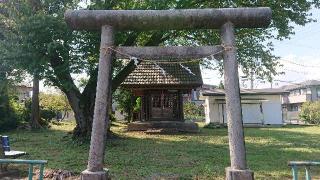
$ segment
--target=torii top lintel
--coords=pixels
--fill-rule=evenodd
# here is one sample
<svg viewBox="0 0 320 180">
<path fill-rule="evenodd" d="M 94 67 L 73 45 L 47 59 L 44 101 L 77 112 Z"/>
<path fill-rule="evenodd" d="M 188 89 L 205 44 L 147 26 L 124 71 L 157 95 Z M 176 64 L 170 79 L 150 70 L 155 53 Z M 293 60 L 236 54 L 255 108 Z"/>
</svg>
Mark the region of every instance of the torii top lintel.
<svg viewBox="0 0 320 180">
<path fill-rule="evenodd" d="M 168 10 L 69 10 L 65 12 L 65 19 L 70 28 L 77 30 L 100 30 L 102 25 L 109 25 L 118 30 L 168 30 L 177 29 L 175 30 L 184 29 L 216 29 L 221 27 L 225 22 L 232 22 L 236 28 L 261 28 L 266 27 L 270 24 L 272 11 L 267 7 L 260 7 L 256 8 L 232 8 L 210 9 L 190 9 Z"/>
</svg>

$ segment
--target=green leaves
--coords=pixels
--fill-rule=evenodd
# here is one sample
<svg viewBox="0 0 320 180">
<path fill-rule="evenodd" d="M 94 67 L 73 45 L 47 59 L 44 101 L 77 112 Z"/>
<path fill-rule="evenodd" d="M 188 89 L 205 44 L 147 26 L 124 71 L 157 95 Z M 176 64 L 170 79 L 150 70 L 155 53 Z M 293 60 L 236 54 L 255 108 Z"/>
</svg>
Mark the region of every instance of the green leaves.
<svg viewBox="0 0 320 180">
<path fill-rule="evenodd" d="M 56 94 L 43 94 L 41 93 L 39 97 L 40 101 L 40 105 L 42 109 L 47 109 L 56 112 L 68 111 L 72 109 L 71 108 L 66 97 L 64 95 Z"/>
<path fill-rule="evenodd" d="M 320 123 L 320 102 L 318 101 L 314 102 L 306 102 L 302 104 L 301 110 L 299 114 L 299 118 L 300 118 L 306 122 L 306 123 L 315 124 L 319 125 Z"/>
</svg>

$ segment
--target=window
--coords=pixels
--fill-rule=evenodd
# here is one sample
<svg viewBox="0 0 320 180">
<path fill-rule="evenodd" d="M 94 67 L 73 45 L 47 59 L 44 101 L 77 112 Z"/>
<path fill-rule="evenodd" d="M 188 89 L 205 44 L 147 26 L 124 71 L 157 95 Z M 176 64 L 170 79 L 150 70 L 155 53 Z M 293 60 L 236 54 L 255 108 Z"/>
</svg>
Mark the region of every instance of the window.
<svg viewBox="0 0 320 180">
<path fill-rule="evenodd" d="M 294 91 L 290 91 L 290 96 L 294 96 L 294 94 L 295 96 Z"/>
<path fill-rule="evenodd" d="M 311 96 L 312 93 L 310 88 L 307 88 L 307 94 L 310 94 Z"/>
<path fill-rule="evenodd" d="M 301 94 L 301 92 L 299 88 L 298 90 L 294 90 L 293 92 L 293 96 L 294 94 L 296 96 Z"/>
<path fill-rule="evenodd" d="M 289 106 L 288 107 L 288 111 L 298 111 L 299 110 L 299 106 L 297 105 L 291 105 Z"/>
</svg>

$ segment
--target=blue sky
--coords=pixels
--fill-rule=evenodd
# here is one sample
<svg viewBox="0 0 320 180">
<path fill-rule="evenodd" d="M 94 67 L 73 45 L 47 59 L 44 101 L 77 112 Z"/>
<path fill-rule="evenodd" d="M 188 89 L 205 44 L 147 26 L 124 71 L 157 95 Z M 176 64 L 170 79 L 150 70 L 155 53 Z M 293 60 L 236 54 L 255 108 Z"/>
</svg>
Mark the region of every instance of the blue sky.
<svg viewBox="0 0 320 180">
<path fill-rule="evenodd" d="M 305 80 L 312 79 L 320 80 L 320 9 L 315 9 L 311 11 L 313 18 L 318 20 L 319 22 L 310 23 L 305 26 L 294 26 L 296 34 L 291 36 L 291 39 L 287 40 L 280 41 L 274 40 L 275 49 L 274 54 L 281 57 L 280 61 L 284 66 L 279 70 L 284 72 L 286 74 L 275 77 L 275 82 L 273 83 L 273 87 L 279 87 L 283 85 L 293 83 L 297 83 Z M 218 76 L 217 72 L 207 70 L 203 70 L 202 76 L 203 74 L 204 83 L 209 84 L 218 84 L 221 79 L 216 77 Z M 256 82 L 254 86 L 257 88 L 264 88 L 271 87 L 270 83 L 266 84 Z M 248 83 L 241 83 L 244 88 L 249 87 Z"/>
<path fill-rule="evenodd" d="M 319 9 L 315 9 L 310 12 L 312 12 L 312 16 L 313 18 L 318 20 L 318 22 L 316 22 L 310 23 L 305 26 L 295 26 L 295 30 L 296 34 L 292 36 L 290 40 L 278 41 L 274 41 L 275 47 L 275 53 L 276 55 L 285 56 L 291 53 L 295 53 L 294 54 L 299 56 L 312 55 L 319 54 L 318 49 L 319 51 L 320 35 L 320 11 Z"/>
</svg>

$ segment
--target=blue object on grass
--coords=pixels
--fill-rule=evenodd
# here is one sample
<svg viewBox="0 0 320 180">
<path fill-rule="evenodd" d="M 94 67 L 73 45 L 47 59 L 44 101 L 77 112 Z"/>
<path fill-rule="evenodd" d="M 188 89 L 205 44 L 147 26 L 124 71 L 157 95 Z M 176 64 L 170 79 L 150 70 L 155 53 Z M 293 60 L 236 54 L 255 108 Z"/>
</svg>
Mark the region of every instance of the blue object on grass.
<svg viewBox="0 0 320 180">
<path fill-rule="evenodd" d="M 10 147 L 9 138 L 8 136 L 2 136 L 2 146 L 5 152 L 6 151 L 10 151 Z"/>
</svg>

